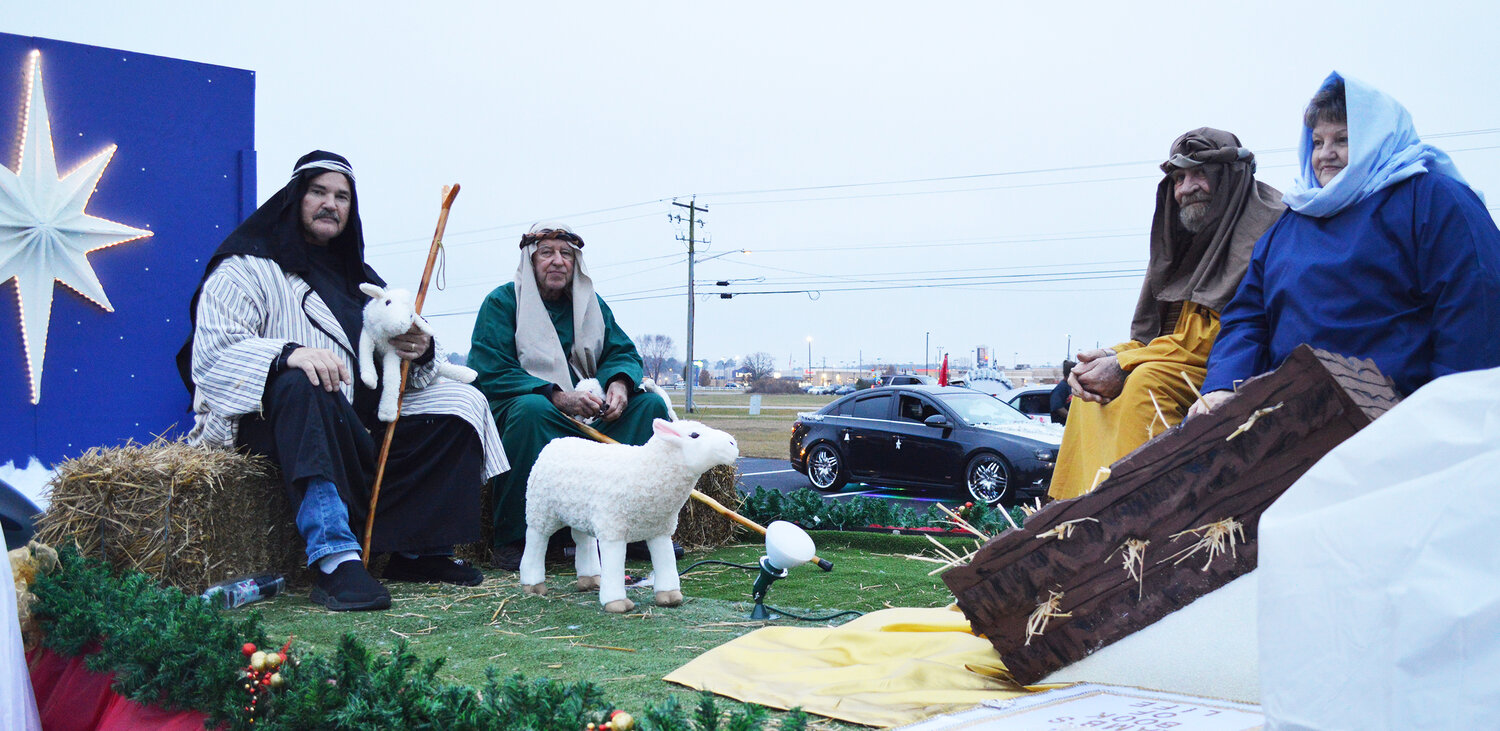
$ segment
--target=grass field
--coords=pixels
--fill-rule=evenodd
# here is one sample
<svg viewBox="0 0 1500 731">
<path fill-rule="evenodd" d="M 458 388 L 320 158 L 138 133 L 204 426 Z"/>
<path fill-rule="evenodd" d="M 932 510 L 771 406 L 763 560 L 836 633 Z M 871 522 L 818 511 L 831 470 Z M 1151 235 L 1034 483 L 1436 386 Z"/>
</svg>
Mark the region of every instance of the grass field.
<svg viewBox="0 0 1500 731">
<path fill-rule="evenodd" d="M 690 416 L 684 411 L 685 392 L 669 392 L 680 418 L 693 419 L 732 434 L 740 447 L 741 456 L 784 459 L 788 458 L 788 446 L 793 422 L 800 411 L 814 411 L 838 397 L 795 394 L 762 396 L 761 414 L 749 416 L 750 394 L 717 391 L 703 392 L 695 391 L 694 400 L 697 411 Z"/>
<path fill-rule="evenodd" d="M 637 608 L 627 615 L 604 614 L 594 594 L 572 592 L 572 564 L 549 564 L 548 597 L 522 595 L 515 573 L 490 571 L 481 587 L 432 586 L 392 583 L 393 608 L 385 612 L 329 613 L 309 603 L 303 591 L 255 604 L 271 637 L 297 636 L 294 643 L 304 649 L 331 650 L 343 633 L 350 632 L 376 650 L 387 650 L 404 638 L 421 658 L 446 657 L 442 675 L 450 680 L 479 687 L 489 664 L 504 674 L 595 682 L 617 706 L 636 710 L 674 694 L 688 707 L 696 707 L 695 691 L 659 680 L 664 675 L 711 648 L 767 624 L 747 620 L 753 572 L 713 564 L 683 575 L 684 606 L 657 609 L 649 589 L 628 590 Z M 907 554 L 935 555 L 934 547 L 924 538 L 873 533 L 814 531 L 818 554 L 836 564 L 830 574 L 805 565 L 771 588 L 768 604 L 798 613 L 825 615 L 844 610 L 870 611 L 892 606 L 931 607 L 951 604 L 952 597 L 938 577 L 926 575 L 935 565 L 903 557 Z M 745 543 L 686 557 L 679 567 L 707 558 L 752 565 L 764 551 L 759 543 Z M 782 620 L 774 624 L 794 626 L 825 626 L 830 623 Z M 943 539 L 947 545 L 973 549 L 973 541 Z M 630 563 L 628 573 L 647 572 L 644 564 Z"/>
</svg>

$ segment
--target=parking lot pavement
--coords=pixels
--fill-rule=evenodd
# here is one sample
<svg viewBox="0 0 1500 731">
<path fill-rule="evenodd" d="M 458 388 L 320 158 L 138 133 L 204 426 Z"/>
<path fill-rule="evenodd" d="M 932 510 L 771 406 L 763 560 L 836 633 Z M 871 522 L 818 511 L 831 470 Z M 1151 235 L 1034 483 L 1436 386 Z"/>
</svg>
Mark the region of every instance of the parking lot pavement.
<svg viewBox="0 0 1500 731">
<path fill-rule="evenodd" d="M 741 492 L 749 493 L 759 487 L 788 493 L 811 486 L 806 476 L 793 470 L 789 460 L 744 457 L 737 461 L 739 476 L 737 486 Z M 845 499 L 857 496 L 877 497 L 914 503 L 945 502 L 951 504 L 963 502 L 967 497 L 960 497 L 956 491 L 929 490 L 925 489 L 887 488 L 859 483 L 850 483 L 837 493 L 824 493 L 825 497 L 832 499 Z M 925 507 L 913 505 L 917 510 L 925 510 Z"/>
</svg>

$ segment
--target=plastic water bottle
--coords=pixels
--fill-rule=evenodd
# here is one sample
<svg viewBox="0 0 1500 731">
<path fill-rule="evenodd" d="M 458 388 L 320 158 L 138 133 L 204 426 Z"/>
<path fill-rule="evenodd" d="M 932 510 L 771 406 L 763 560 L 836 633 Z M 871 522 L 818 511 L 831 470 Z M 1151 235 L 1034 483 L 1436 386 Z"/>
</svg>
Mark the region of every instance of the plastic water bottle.
<svg viewBox="0 0 1500 731">
<path fill-rule="evenodd" d="M 223 609 L 231 609 L 274 596 L 285 588 L 285 580 L 282 575 L 270 572 L 265 572 L 249 576 L 226 580 L 210 587 L 203 592 L 201 598 Z"/>
</svg>

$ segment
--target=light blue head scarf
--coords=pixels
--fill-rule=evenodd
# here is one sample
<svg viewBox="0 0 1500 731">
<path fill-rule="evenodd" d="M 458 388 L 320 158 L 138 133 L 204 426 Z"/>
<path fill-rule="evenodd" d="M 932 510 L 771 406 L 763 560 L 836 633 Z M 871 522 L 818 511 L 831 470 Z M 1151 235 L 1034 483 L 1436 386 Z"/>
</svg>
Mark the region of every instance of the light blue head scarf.
<svg viewBox="0 0 1500 731">
<path fill-rule="evenodd" d="M 1312 130 L 1304 125 L 1299 147 L 1301 173 L 1291 189 L 1282 199 L 1294 212 L 1313 217 L 1329 217 L 1381 190 L 1423 172 L 1445 175 L 1467 185 L 1447 154 L 1419 139 L 1408 111 L 1393 98 L 1355 79 L 1334 71 L 1323 81 L 1320 90 L 1340 79 L 1344 80 L 1349 134 L 1349 157 L 1347 165 L 1324 187 L 1319 185 L 1311 163 Z"/>
</svg>

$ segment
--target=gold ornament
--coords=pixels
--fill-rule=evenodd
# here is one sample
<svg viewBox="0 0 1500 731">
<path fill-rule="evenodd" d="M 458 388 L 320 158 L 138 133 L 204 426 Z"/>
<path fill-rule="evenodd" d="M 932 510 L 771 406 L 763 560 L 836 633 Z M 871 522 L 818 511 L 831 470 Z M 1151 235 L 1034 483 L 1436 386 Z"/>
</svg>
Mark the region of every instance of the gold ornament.
<svg viewBox="0 0 1500 731">
<path fill-rule="evenodd" d="M 262 670 L 265 668 L 267 657 L 265 652 L 257 650 L 250 658 L 250 666 L 257 672 Z"/>
<path fill-rule="evenodd" d="M 285 681 L 283 677 L 280 673 L 273 673 L 270 677 L 270 686 L 279 688 L 284 685 Z"/>
</svg>

